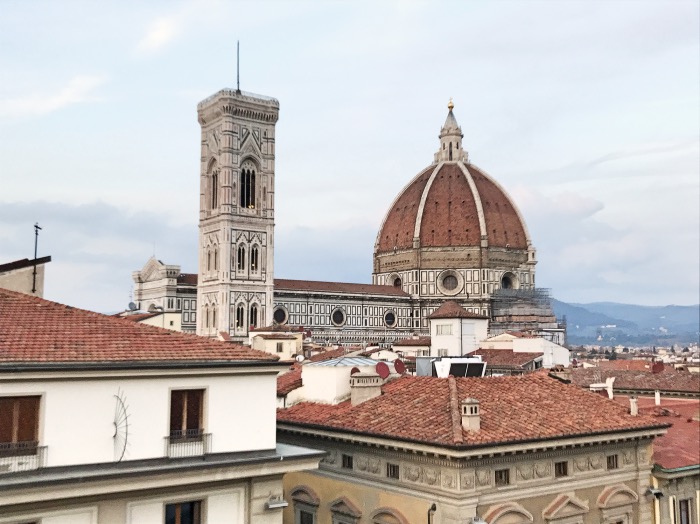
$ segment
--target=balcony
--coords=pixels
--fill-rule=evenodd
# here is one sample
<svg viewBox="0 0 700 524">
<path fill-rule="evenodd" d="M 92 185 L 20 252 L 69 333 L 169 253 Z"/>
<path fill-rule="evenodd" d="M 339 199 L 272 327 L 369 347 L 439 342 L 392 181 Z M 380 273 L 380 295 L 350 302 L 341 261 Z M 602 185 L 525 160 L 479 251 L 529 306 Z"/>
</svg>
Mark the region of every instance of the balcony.
<svg viewBox="0 0 700 524">
<path fill-rule="evenodd" d="M 172 430 L 170 436 L 164 437 L 165 443 L 165 455 L 169 458 L 178 458 L 198 456 L 202 456 L 211 452 L 211 443 L 212 435 L 209 433 L 204 433 L 202 429 L 192 429 L 188 430 Z"/>
<path fill-rule="evenodd" d="M 47 446 L 38 446 L 38 442 L 34 441 L 25 441 L 27 442 L 0 443 L 0 474 L 34 470 L 45 467 L 47 451 Z"/>
</svg>

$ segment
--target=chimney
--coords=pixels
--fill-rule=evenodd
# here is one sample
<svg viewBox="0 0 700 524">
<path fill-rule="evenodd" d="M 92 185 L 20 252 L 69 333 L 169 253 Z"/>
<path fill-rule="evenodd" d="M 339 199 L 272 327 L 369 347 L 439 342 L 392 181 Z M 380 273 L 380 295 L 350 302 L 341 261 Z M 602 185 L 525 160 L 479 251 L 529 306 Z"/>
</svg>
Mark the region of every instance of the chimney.
<svg viewBox="0 0 700 524">
<path fill-rule="evenodd" d="M 383 383 L 383 379 L 373 370 L 368 372 L 357 372 L 351 375 L 350 379 L 351 401 L 352 406 L 358 405 L 366 401 L 377 397 L 381 395 L 381 387 Z"/>
<path fill-rule="evenodd" d="M 479 400 L 472 398 L 467 398 L 461 402 L 461 417 L 462 427 L 466 430 L 475 432 L 480 430 L 480 411 Z"/>
<path fill-rule="evenodd" d="M 636 396 L 631 396 L 629 400 L 630 400 L 630 414 L 633 416 L 638 416 L 638 400 Z"/>
<path fill-rule="evenodd" d="M 661 402 L 660 392 L 661 391 L 657 390 L 655 392 L 655 404 L 656 406 L 660 406 Z"/>
<path fill-rule="evenodd" d="M 609 399 L 613 399 L 614 397 L 613 386 L 616 377 L 608 377 L 605 382 L 606 386 L 607 394 Z"/>
</svg>

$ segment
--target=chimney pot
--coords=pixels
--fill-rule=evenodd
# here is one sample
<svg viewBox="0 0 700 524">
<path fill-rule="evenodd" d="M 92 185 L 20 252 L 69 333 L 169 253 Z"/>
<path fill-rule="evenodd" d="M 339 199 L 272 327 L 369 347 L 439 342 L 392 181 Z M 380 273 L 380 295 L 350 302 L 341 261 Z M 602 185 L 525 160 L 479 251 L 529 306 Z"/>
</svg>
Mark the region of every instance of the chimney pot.
<svg viewBox="0 0 700 524">
<path fill-rule="evenodd" d="M 461 418 L 462 426 L 465 430 L 476 432 L 480 430 L 480 409 L 479 400 L 472 398 L 467 398 L 461 402 Z"/>
<path fill-rule="evenodd" d="M 631 396 L 630 399 L 630 414 L 633 416 L 638 416 L 638 400 L 636 396 Z"/>
</svg>

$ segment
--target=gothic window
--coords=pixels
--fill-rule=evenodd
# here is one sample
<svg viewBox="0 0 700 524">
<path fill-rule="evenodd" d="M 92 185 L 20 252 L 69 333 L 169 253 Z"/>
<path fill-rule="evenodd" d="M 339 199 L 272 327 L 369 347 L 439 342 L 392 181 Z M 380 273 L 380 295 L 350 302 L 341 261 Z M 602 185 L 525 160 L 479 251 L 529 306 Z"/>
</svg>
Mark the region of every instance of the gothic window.
<svg viewBox="0 0 700 524">
<path fill-rule="evenodd" d="M 449 160 L 451 161 L 453 160 L 452 147 L 452 142 L 450 142 L 449 147 Z"/>
<path fill-rule="evenodd" d="M 255 209 L 256 170 L 250 161 L 243 164 L 240 172 L 239 189 L 239 203 L 242 208 Z"/>
<path fill-rule="evenodd" d="M 235 324 L 237 329 L 242 329 L 244 325 L 244 308 L 242 304 L 239 304 L 236 309 L 236 324 Z"/>
<path fill-rule="evenodd" d="M 250 308 L 250 315 L 249 322 L 252 327 L 257 327 L 258 321 L 258 308 L 256 304 L 252 304 Z"/>
<path fill-rule="evenodd" d="M 210 200 L 210 206 L 212 210 L 216 209 L 218 206 L 218 171 L 214 171 L 211 177 Z"/>
<path fill-rule="evenodd" d="M 238 247 L 237 256 L 237 268 L 240 272 L 241 271 L 245 269 L 245 248 L 242 244 Z"/>
<path fill-rule="evenodd" d="M 218 270 L 218 250 L 216 249 L 215 248 L 213 257 L 214 259 L 214 270 Z"/>
<path fill-rule="evenodd" d="M 207 254 L 207 271 L 210 271 L 211 269 L 211 253 L 208 249 Z"/>
<path fill-rule="evenodd" d="M 205 308 L 205 327 L 209 328 L 209 312 L 208 308 Z"/>
<path fill-rule="evenodd" d="M 256 272 L 258 271 L 259 261 L 259 250 L 257 245 L 255 245 L 251 248 L 250 259 L 250 267 L 252 272 Z"/>
<path fill-rule="evenodd" d="M 216 327 L 216 321 L 217 311 L 215 307 L 212 310 L 212 327 Z"/>
</svg>

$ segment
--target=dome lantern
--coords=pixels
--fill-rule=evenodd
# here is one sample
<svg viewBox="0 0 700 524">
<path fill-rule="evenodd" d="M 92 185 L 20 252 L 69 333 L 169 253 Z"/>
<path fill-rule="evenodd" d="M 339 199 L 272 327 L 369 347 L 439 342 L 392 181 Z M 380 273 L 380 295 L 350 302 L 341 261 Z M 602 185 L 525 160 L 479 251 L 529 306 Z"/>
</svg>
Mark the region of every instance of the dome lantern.
<svg viewBox="0 0 700 524">
<path fill-rule="evenodd" d="M 462 140 L 463 136 L 461 128 L 457 122 L 453 112 L 454 104 L 451 98 L 448 104 L 448 115 L 439 135 L 440 143 L 440 148 L 435 155 L 435 163 L 447 161 L 457 161 L 468 162 L 468 154 L 462 149 Z"/>
</svg>

